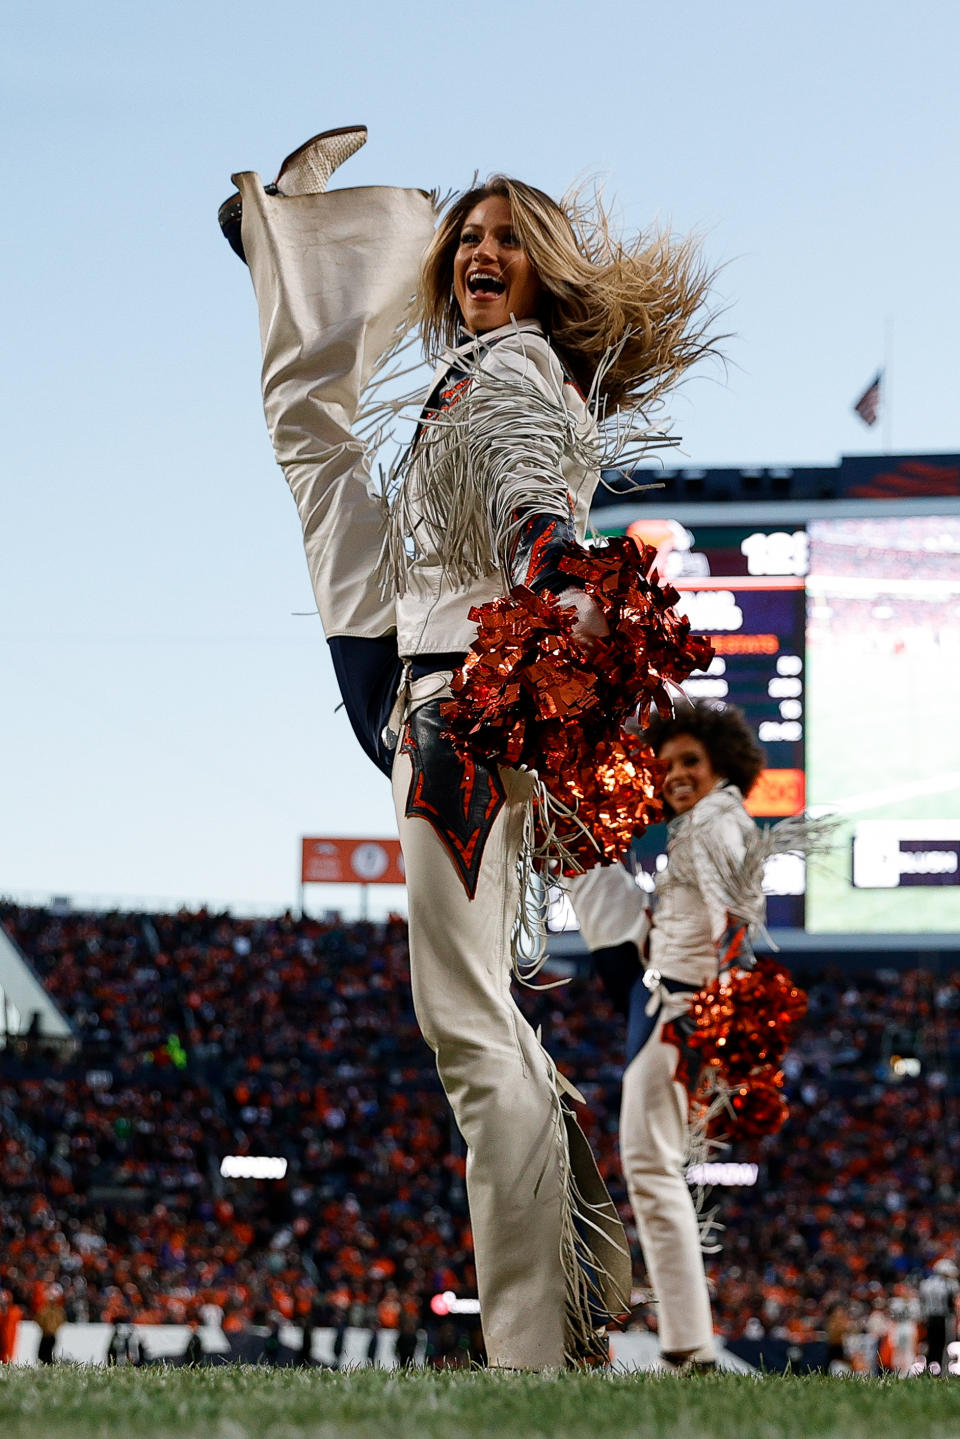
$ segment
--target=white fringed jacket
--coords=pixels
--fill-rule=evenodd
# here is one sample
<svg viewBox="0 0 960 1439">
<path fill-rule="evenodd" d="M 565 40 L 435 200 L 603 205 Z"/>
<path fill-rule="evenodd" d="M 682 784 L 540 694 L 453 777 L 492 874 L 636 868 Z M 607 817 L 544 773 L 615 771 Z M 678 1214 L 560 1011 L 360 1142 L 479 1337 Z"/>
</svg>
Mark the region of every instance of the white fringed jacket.
<svg viewBox="0 0 960 1439">
<path fill-rule="evenodd" d="M 423 412 L 418 436 L 402 464 L 391 501 L 387 555 L 388 582 L 395 594 L 399 654 L 405 658 L 466 651 L 476 636 L 476 624 L 469 619 L 469 610 L 506 594 L 514 582 L 529 582 L 526 574 L 517 574 L 514 562 L 525 524 L 537 516 L 551 516 L 579 543 L 585 539 L 590 503 L 599 478 L 601 444 L 589 405 L 567 374 L 537 320 L 524 320 L 472 338 L 446 354 L 430 388 L 434 406 Z"/>
<path fill-rule="evenodd" d="M 667 865 L 656 878 L 656 897 L 652 920 L 645 894 L 622 865 L 598 867 L 569 882 L 570 893 L 587 947 L 593 951 L 633 941 L 649 972 L 698 989 L 717 975 L 720 959 L 718 950 L 733 915 L 747 924 L 754 933 L 762 928 L 765 912 L 762 878 L 764 860 L 775 850 L 778 826 L 762 833 L 746 813 L 739 788 L 723 780 L 689 811 L 670 820 Z"/>
<path fill-rule="evenodd" d="M 656 880 L 656 901 L 649 939 L 649 967 L 666 977 L 699 987 L 716 976 L 718 968 L 718 947 L 734 915 L 755 929 L 763 925 L 765 902 L 762 890 L 762 859 L 757 853 L 760 834 L 744 807 L 740 790 L 734 784 L 723 781 L 687 812 L 669 821 L 668 863 Z"/>
</svg>

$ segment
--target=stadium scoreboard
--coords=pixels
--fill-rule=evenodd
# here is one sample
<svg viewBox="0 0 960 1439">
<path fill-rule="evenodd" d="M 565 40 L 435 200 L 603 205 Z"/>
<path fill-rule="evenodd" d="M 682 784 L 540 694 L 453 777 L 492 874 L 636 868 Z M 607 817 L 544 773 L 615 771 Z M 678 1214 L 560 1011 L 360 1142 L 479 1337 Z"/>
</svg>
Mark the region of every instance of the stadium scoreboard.
<svg viewBox="0 0 960 1439">
<path fill-rule="evenodd" d="M 680 592 L 677 608 L 689 619 L 692 631 L 709 638 L 715 653 L 707 669 L 694 672 L 683 687 L 689 699 L 736 703 L 766 750 L 767 764 L 746 804 L 757 819 L 773 819 L 795 814 L 805 807 L 805 707 L 806 577 L 810 558 L 805 527 L 711 526 L 692 529 L 674 520 L 641 516 L 626 527 L 627 537 L 656 548 L 655 570 Z M 796 927 L 803 925 L 803 864 L 794 857 L 783 857 L 767 873 L 769 921 L 774 925 Z M 635 862 L 647 887 L 651 889 L 656 868 L 663 863 L 664 830 L 660 827 L 636 844 Z"/>
<path fill-rule="evenodd" d="M 761 823 L 806 810 L 838 817 L 833 849 L 805 864 L 799 857 L 781 856 L 765 871 L 769 927 L 803 928 L 814 934 L 949 935 L 960 931 L 960 750 L 956 742 L 956 716 L 960 711 L 960 497 L 909 501 L 872 499 L 753 505 L 678 506 L 675 517 L 647 514 L 639 504 L 596 509 L 593 522 L 600 536 L 627 536 L 656 549 L 655 571 L 679 592 L 677 607 L 714 646 L 714 659 L 682 687 L 690 699 L 734 703 L 744 711 L 766 752 L 767 766 L 746 807 Z M 656 870 L 665 863 L 666 827 L 657 825 L 634 845 L 639 884 L 652 890 Z M 551 918 L 551 929 L 573 927 L 572 914 L 560 904 Z"/>
<path fill-rule="evenodd" d="M 695 673 L 683 688 L 690 699 L 737 703 L 767 751 L 768 764 L 747 804 L 751 813 L 764 818 L 793 814 L 804 807 L 804 691 L 806 606 L 805 581 L 808 565 L 808 544 L 805 529 L 713 528 L 694 533 L 675 522 L 637 520 L 625 532 L 641 544 L 657 541 L 657 571 L 681 592 L 677 608 L 688 617 L 693 631 L 707 636 L 715 651 L 707 671 Z"/>
</svg>

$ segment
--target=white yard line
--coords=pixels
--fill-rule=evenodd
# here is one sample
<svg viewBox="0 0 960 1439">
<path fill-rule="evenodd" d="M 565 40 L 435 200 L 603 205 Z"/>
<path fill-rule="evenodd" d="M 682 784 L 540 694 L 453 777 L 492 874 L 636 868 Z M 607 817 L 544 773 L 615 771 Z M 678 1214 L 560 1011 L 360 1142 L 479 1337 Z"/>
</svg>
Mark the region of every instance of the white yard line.
<svg viewBox="0 0 960 1439">
<path fill-rule="evenodd" d="M 960 789 L 960 771 L 953 771 L 931 778 L 890 786 L 884 789 L 866 791 L 838 800 L 815 803 L 811 808 L 842 814 L 858 812 L 880 808 L 890 804 L 934 794 L 945 794 Z"/>
</svg>

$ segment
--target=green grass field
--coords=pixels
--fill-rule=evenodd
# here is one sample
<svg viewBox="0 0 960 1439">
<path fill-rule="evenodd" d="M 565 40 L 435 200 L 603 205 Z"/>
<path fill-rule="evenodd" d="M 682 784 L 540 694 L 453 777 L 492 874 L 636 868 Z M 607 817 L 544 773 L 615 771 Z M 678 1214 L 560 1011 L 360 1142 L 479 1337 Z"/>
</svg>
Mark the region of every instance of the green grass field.
<svg viewBox="0 0 960 1439">
<path fill-rule="evenodd" d="M 640 1435 L 668 1439 L 897 1439 L 960 1439 L 960 1379 L 865 1380 L 806 1376 L 745 1376 L 726 1374 L 684 1378 L 638 1374 L 500 1375 L 486 1371 L 456 1373 L 365 1371 L 342 1373 L 232 1366 L 205 1369 L 113 1370 L 60 1366 L 50 1370 L 8 1369 L 0 1373 L 0 1433 L 7 1439 L 254 1439 L 469 1439 L 475 1436 L 553 1436 L 557 1439 L 621 1439 Z"/>
</svg>

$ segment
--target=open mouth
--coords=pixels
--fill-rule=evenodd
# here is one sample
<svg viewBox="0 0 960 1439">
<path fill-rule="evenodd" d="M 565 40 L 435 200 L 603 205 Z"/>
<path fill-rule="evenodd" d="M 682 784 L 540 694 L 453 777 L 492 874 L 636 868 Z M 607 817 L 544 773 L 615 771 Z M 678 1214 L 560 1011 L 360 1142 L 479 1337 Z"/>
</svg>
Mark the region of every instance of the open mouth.
<svg viewBox="0 0 960 1439">
<path fill-rule="evenodd" d="M 498 296 L 504 294 L 506 287 L 504 282 L 495 275 L 478 272 L 473 272 L 467 278 L 467 289 L 471 295 L 485 295 Z"/>
</svg>

